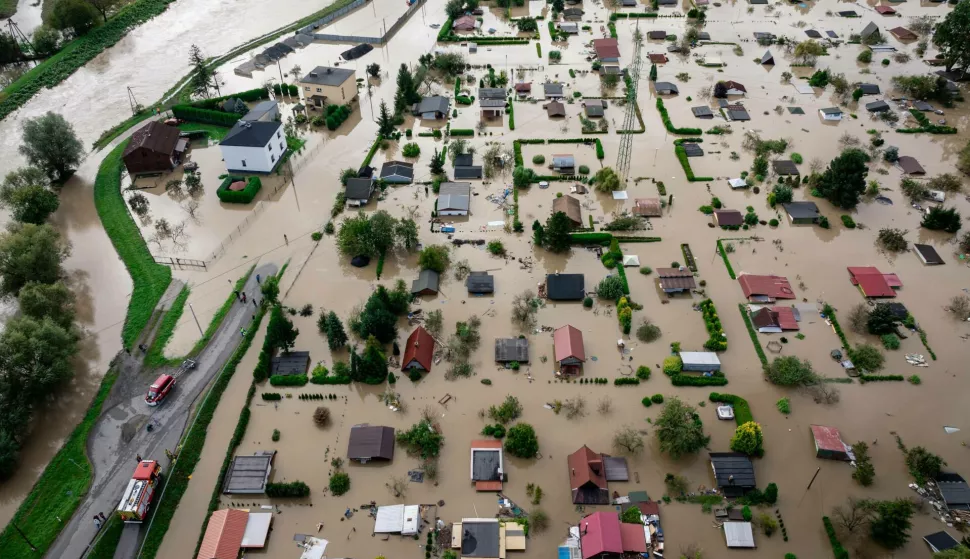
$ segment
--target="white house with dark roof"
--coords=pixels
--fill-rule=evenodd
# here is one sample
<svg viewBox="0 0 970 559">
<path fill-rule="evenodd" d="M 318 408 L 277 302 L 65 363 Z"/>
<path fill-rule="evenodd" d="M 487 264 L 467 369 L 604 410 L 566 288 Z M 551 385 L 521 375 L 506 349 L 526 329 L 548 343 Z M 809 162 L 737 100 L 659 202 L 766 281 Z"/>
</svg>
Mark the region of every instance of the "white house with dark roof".
<svg viewBox="0 0 970 559">
<path fill-rule="evenodd" d="M 279 163 L 283 154 L 286 150 L 286 139 L 283 133 L 283 123 L 274 121 L 241 121 L 236 123 L 220 143 L 220 148 L 227 170 L 231 172 L 254 173 L 268 173 L 274 170 Z"/>
</svg>

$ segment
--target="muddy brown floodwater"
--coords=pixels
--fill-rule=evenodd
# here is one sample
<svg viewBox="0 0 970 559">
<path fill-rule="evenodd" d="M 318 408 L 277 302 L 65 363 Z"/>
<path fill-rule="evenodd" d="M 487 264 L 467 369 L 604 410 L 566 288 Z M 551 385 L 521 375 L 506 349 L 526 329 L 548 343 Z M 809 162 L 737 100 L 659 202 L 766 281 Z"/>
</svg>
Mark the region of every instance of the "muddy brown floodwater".
<svg viewBox="0 0 970 559">
<path fill-rule="evenodd" d="M 705 156 L 690 160 L 696 174 L 717 177 L 709 183 L 687 183 L 657 111 L 647 63 L 640 74 L 639 103 L 647 132 L 633 137 L 628 202 L 595 193 L 580 195 L 584 212 L 602 225 L 632 206 L 632 198 L 658 196 L 655 180 L 663 181 L 674 203 L 650 224 L 660 243 L 622 245 L 654 269 L 683 261 L 680 243 L 691 245 L 706 292 L 718 309 L 730 346 L 720 357 L 730 383 L 719 391 L 744 396 L 764 429 L 766 456 L 755 463 L 759 486 L 777 482 L 781 494 L 777 507 L 790 530 L 788 542 L 758 534 L 752 557 L 827 557 L 831 552 L 819 518 L 850 495 L 883 498 L 910 495 L 908 474 L 890 433 L 940 454 L 954 470 L 967 470 L 966 415 L 960 409 L 970 387 L 962 366 L 969 326 L 952 321 L 942 307 L 970 284 L 952 237 L 919 229 L 919 215 L 899 193 L 900 169 L 875 161 L 869 178 L 878 180 L 894 204 L 888 207 L 866 199 L 854 211 L 844 212 L 798 188 L 794 197 L 815 200 L 833 227 L 792 226 L 765 203 L 765 192 L 731 191 L 726 180 L 749 168 L 753 155 L 741 148 L 744 132 L 753 129 L 766 138 L 790 138 L 789 152 L 802 154 L 804 175 L 813 160 L 831 161 L 846 133 L 868 144 L 868 129 L 881 131 L 888 144 L 919 158 L 930 176 L 953 171 L 956 152 L 967 142 L 967 107 L 946 110 L 947 123 L 962 130 L 957 136 L 900 135 L 851 102 L 841 123 L 822 122 L 817 109 L 837 104 L 828 90 L 804 96 L 780 79 L 783 70 L 804 77 L 811 69 L 790 69 L 791 58 L 774 45 L 775 67 L 753 63 L 766 49 L 753 42 L 753 31 L 767 31 L 802 39 L 804 29 L 833 30 L 843 39 L 873 19 L 884 31 L 918 15 L 942 16 L 950 8 L 931 3 L 896 5 L 903 19 L 878 16 L 869 3 L 852 5 L 864 17 L 845 20 L 828 15 L 846 4 L 823 1 L 770 9 L 740 2 L 710 7 L 705 28 L 715 42 L 739 42 L 744 54 L 735 56 L 732 45 L 705 45 L 658 68 L 659 80 L 677 82 L 681 94 L 664 100 L 674 125 L 708 127 L 725 122 L 695 120 L 689 107 L 712 104 L 700 94 L 719 79 L 733 79 L 748 87 L 743 101 L 753 120 L 731 124 L 731 135 L 704 135 Z M 553 376 L 551 335 L 529 332 L 532 364 L 517 373 L 494 367 L 493 339 L 518 334 L 510 320 L 511 298 L 557 270 L 584 273 L 590 291 L 608 272 L 591 252 L 578 247 L 565 256 L 532 249 L 528 231 L 534 219 L 545 221 L 557 192 L 569 193 L 570 182 L 520 191 L 520 217 L 528 232 L 515 236 L 487 223 L 510 219 L 507 210 L 488 200 L 509 187 L 509 175 L 474 182 L 470 218 L 456 218 L 456 239 L 501 239 L 513 258 L 532 258 L 531 270 L 468 245 L 453 250 L 452 258 L 495 275 L 496 294 L 471 298 L 449 271 L 437 297 L 422 297 L 418 308 L 443 310 L 446 334 L 471 315 L 482 316 L 482 347 L 472 356 L 477 376 L 448 382 L 443 361 L 417 384 L 402 377 L 395 386 L 408 410 L 394 413 L 378 402 L 380 388 L 310 385 L 301 389 L 259 389 L 293 395 L 273 405 L 254 398 L 252 419 L 239 452 L 278 449 L 274 481 L 301 479 L 311 485 L 312 497 L 297 501 L 223 497 L 222 504 L 274 504 L 280 507 L 267 549 L 250 555 L 294 558 L 293 533 L 317 534 L 330 540 L 329 556 L 419 555 L 419 541 L 371 537 L 372 520 L 361 513 L 341 522 L 343 511 L 367 502 L 446 503 L 437 514 L 447 522 L 497 513 L 495 496 L 475 493 L 467 477 L 469 444 L 485 425 L 478 412 L 513 393 L 524 404 L 523 420 L 536 426 L 542 457 L 533 461 L 507 458 L 505 494 L 526 506 L 525 484 L 540 484 L 551 529 L 531 537 L 523 557 L 547 556 L 581 514 L 571 505 L 565 456 L 584 444 L 609 454 L 615 428 L 626 423 L 646 432 L 646 450 L 629 461 L 640 482 L 610 484 L 620 494 L 639 488 L 660 499 L 666 472 L 681 473 L 696 487 L 712 486 L 705 452 L 675 462 L 659 452 L 651 424 L 660 407 L 642 408 L 641 398 L 658 393 L 699 405 L 711 390 L 673 387 L 657 367 L 676 340 L 687 350 L 699 350 L 707 336 L 701 316 L 691 308 L 703 296 L 679 296 L 666 303 L 653 278 L 627 269 L 632 297 L 645 308 L 634 313 L 634 327 L 647 318 L 662 328 L 663 337 L 650 345 L 627 339 L 633 362 L 616 353 L 616 339 L 623 337 L 609 305 L 548 304 L 537 313 L 540 326 L 573 325 L 583 331 L 587 355 L 584 376 L 615 378 L 642 364 L 652 368 L 652 378 L 638 387 L 557 383 Z M 457 45 L 435 47 L 434 23 L 444 23 L 443 0 L 433 0 L 401 29 L 390 44 L 348 64 L 361 79 L 372 61 L 383 66 L 382 80 L 366 80 L 352 119 L 335 132 L 306 131 L 307 149 L 293 159 L 294 178 L 276 193 L 260 195 L 261 212 L 208 271 L 176 271 L 194 287 L 190 300 L 204 323 L 224 299 L 232 280 L 256 260 L 292 261 L 284 280 L 287 306 L 333 310 L 344 320 L 375 288 L 374 267 L 355 269 L 338 255 L 331 236 L 314 246 L 308 235 L 327 221 L 342 168 L 359 166 L 377 132 L 373 117 L 381 100 L 393 101 L 395 68 L 435 49 L 460 50 Z M 939 358 L 926 369 L 912 370 L 902 355 L 927 352 L 915 335 L 887 355 L 886 373 L 920 374 L 923 384 L 881 383 L 838 385 L 840 403 L 819 406 L 806 394 L 767 384 L 737 306 L 744 298 L 713 249 L 718 237 L 755 236 L 761 241 L 735 242 L 731 262 L 737 272 L 786 274 L 801 300 L 830 302 L 843 316 L 863 298 L 849 282 L 845 267 L 872 265 L 898 274 L 904 284 L 897 299 L 915 314 Z M 467 60 L 475 66 L 491 65 L 533 85 L 533 100 L 515 103 L 515 132 L 496 122 L 470 141 L 480 155 L 491 141 L 509 147 L 513 138 L 580 137 L 580 102 L 567 103 L 567 118 L 551 121 L 542 108 L 541 82 L 559 79 L 567 84 L 566 95 L 602 96 L 598 80 L 588 73 L 584 43 L 603 35 L 609 13 L 600 5 L 587 3 L 583 24 L 593 29 L 554 46 L 541 26 L 543 59 L 533 45 L 482 47 Z M 345 457 L 349 427 L 364 422 L 406 429 L 430 405 L 445 433 L 439 483 L 409 484 L 406 498 L 396 500 L 384 485 L 419 465 L 399 447 L 391 465 L 346 465 L 353 487 L 344 497 L 326 495 L 331 457 Z M 249 384 L 259 345 L 258 337 L 223 398 L 198 467 L 160 555 L 177 559 L 191 556 L 217 474 Z M 809 424 L 838 426 L 847 442 L 870 441 L 877 481 L 865 490 L 853 482 L 849 465 L 815 459 L 809 434 Z M 696 542 L 712 557 L 726 557 L 723 536 L 698 506 L 674 503 L 660 507 L 669 551 Z M 845 73 L 848 80 L 878 83 L 889 100 L 892 75 L 929 71 L 920 61 L 860 66 L 855 60 L 861 46 L 843 44 L 819 59 L 817 67 Z M 435 199 L 420 185 L 394 187 L 364 211 L 383 209 L 398 217 L 415 214 L 424 245 L 448 241 L 427 227 Z M 834 377 L 844 373 L 827 355 L 840 341 L 817 315 L 804 320 L 802 341 L 790 335 L 780 354 L 810 358 L 820 373 Z M 601 136 L 607 157 L 598 162 L 593 148 L 571 144 L 522 146 L 527 167 L 537 154 L 572 153 L 593 171 L 616 163 L 624 108 L 611 103 L 606 113 L 611 133 Z M 714 195 L 729 208 L 752 206 L 762 219 L 778 218 L 782 225 L 729 234 L 710 228 L 698 209 Z M 934 245 L 948 264 L 925 268 L 911 251 L 894 256 L 879 252 L 873 243 L 879 227 L 908 228 L 908 239 Z M 240 209 L 209 202 L 206 190 L 202 222 L 185 253 L 205 253 L 216 240 L 237 221 Z M 301 333 L 296 347 L 328 367 L 347 354 L 331 355 L 313 317 L 293 317 Z M 282 69 L 334 64 L 347 44 L 314 44 L 282 60 Z M 419 271 L 415 256 L 395 252 L 385 264 L 381 284 L 411 281 Z M 407 119 L 422 152 L 415 165 L 416 180 L 427 180 L 430 154 L 445 142 L 416 135 L 438 125 Z M 734 423 L 717 421 L 713 406 L 698 407 L 714 451 L 727 450 Z M 919 513 L 914 520 L 913 540 L 898 553 L 914 557 L 930 556 L 919 537 L 940 527 L 934 516 Z M 335 421 L 325 430 L 312 424 L 316 402 L 297 399 L 299 393 L 336 393 L 341 399 L 327 402 Z M 545 403 L 581 395 L 587 400 L 587 416 L 571 421 L 542 407 Z M 190 346 L 199 334 L 189 316 L 183 316 L 169 348 L 175 354 Z M 622 65 L 630 64 L 634 21 L 617 21 Z M 251 89 L 274 75 L 274 69 L 249 79 L 223 72 L 229 90 Z M 685 19 L 640 20 L 640 29 L 684 33 Z M 460 106 L 452 128 L 471 128 L 478 123 L 478 108 Z M 205 176 L 222 174 L 218 159 L 199 151 Z M 510 32 L 500 14 L 489 8 L 484 27 Z M 697 65 L 695 54 L 722 58 L 722 70 Z M 403 157 L 393 141 L 371 164 Z M 791 397 L 793 414 L 784 417 L 774 407 L 778 398 Z M 666 52 L 666 41 L 645 41 L 642 54 Z M 866 228 L 844 229 L 838 216 L 847 213 Z M 541 14 L 545 4 L 531 1 L 518 15 Z M 427 91 L 450 95 L 454 83 L 433 83 Z M 970 206 L 961 194 L 951 202 L 966 216 Z M 474 83 L 462 85 L 473 93 L 484 70 L 474 68 Z M 548 64 L 550 50 L 562 51 L 562 64 Z M 596 411 L 604 397 L 613 402 L 610 414 Z M 366 9 L 347 18 L 355 32 Z M 411 329 L 402 321 L 398 332 L 401 346 Z M 914 46 L 887 39 L 889 43 L 910 54 Z M 785 106 L 802 106 L 805 115 L 789 115 Z M 811 490 L 805 490 L 816 468 L 822 469 Z M 876 340 L 848 333 L 851 343 Z M 273 428 L 282 431 L 279 443 L 270 441 Z M 780 336 L 758 335 L 763 346 Z M 946 436 L 943 425 L 964 429 Z M 158 203 L 160 215 L 177 208 Z"/>
</svg>

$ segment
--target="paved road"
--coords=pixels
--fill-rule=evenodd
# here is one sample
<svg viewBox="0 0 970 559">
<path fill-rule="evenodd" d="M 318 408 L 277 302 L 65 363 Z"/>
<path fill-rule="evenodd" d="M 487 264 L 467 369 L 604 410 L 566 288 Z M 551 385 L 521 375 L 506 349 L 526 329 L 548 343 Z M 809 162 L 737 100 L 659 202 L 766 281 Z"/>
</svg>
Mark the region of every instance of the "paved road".
<svg viewBox="0 0 970 559">
<path fill-rule="evenodd" d="M 159 460 L 166 475 L 171 467 L 165 456 L 165 449 L 174 450 L 187 426 L 190 410 L 210 382 L 221 370 L 241 340 L 240 329 L 248 325 L 255 310 L 251 296 L 246 304 L 237 301 L 208 345 L 197 358 L 197 368 L 181 377 L 175 389 L 161 406 L 151 408 L 144 402 L 144 394 L 151 380 L 139 391 L 131 391 L 117 404 L 103 411 L 88 440 L 88 453 L 94 468 L 94 480 L 88 493 L 47 554 L 50 558 L 77 559 L 81 557 L 97 533 L 93 518 L 99 511 L 108 516 L 113 514 L 136 464 L 136 457 Z M 257 267 L 244 287 L 248 295 L 259 293 L 255 277 L 258 273 L 264 278 L 277 272 L 276 264 L 268 263 Z M 125 539 L 124 557 L 134 557 L 144 534 L 132 539 L 128 528 Z M 131 356 L 121 353 L 118 358 L 131 363 L 143 357 L 135 352 Z M 121 367 L 128 370 L 121 375 L 139 375 L 139 367 Z M 150 422 L 155 425 L 150 433 L 146 428 Z M 119 377 L 118 385 L 126 380 Z"/>
</svg>

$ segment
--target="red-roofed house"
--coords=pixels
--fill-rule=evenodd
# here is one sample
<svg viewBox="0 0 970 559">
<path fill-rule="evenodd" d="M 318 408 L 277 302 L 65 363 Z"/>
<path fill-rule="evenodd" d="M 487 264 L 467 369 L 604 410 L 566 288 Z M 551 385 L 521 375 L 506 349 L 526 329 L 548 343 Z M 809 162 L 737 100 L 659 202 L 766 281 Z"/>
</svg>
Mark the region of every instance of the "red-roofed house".
<svg viewBox="0 0 970 559">
<path fill-rule="evenodd" d="M 764 307 L 757 311 L 751 313 L 752 322 L 759 332 L 766 333 L 776 333 L 784 331 L 796 331 L 800 329 L 795 317 L 794 310 L 790 307 L 773 306 L 775 307 Z"/>
<path fill-rule="evenodd" d="M 617 39 L 609 38 L 602 39 L 593 39 L 593 47 L 600 62 L 618 62 L 620 55 Z"/>
<path fill-rule="evenodd" d="M 755 275 L 742 273 L 738 278 L 739 283 L 745 296 L 750 302 L 761 303 L 772 302 L 777 299 L 796 299 L 795 294 L 788 281 L 784 276 L 768 275 Z"/>
<path fill-rule="evenodd" d="M 417 370 L 422 370 L 427 372 L 431 371 L 433 353 L 435 344 L 434 338 L 422 327 L 418 326 L 407 339 L 402 362 L 402 371 Z"/>
<path fill-rule="evenodd" d="M 882 15 L 891 15 L 897 13 L 892 7 L 888 6 L 875 6 L 875 10 Z"/>
<path fill-rule="evenodd" d="M 896 296 L 895 289 L 903 286 L 902 282 L 896 274 L 884 274 L 874 267 L 847 267 L 850 274 L 850 280 L 853 285 L 857 285 L 865 297 L 886 297 L 891 298 Z"/>
<path fill-rule="evenodd" d="M 235 509 L 224 509 L 213 512 L 209 520 L 203 540 L 196 559 L 237 559 L 246 529 L 249 513 L 248 511 Z"/>
<path fill-rule="evenodd" d="M 738 82 L 729 80 L 724 82 L 725 87 L 727 95 L 746 95 L 746 89 L 744 85 Z"/>
<path fill-rule="evenodd" d="M 532 85 L 530 81 L 529 83 L 516 83 L 514 86 L 516 92 L 518 96 L 523 97 L 528 96 L 531 92 L 531 87 Z"/>
<path fill-rule="evenodd" d="M 477 21 L 474 17 L 465 15 L 456 19 L 453 24 L 452 29 L 460 31 L 473 31 L 476 27 Z"/>
<path fill-rule="evenodd" d="M 570 485 L 572 492 L 572 503 L 577 504 L 599 504 L 604 505 L 609 503 L 608 483 L 606 477 L 606 469 L 602 455 L 593 451 L 585 445 L 567 457 L 567 464 L 569 468 Z"/>
<path fill-rule="evenodd" d="M 618 513 L 610 511 L 601 511 L 588 515 L 579 521 L 580 545 L 583 559 L 612 559 L 617 558 L 626 553 L 646 553 L 646 545 L 643 525 L 620 523 Z"/>
<path fill-rule="evenodd" d="M 560 364 L 560 370 L 562 374 L 578 374 L 580 366 L 586 360 L 582 332 L 571 325 L 567 325 L 554 330 L 554 343 L 555 361 Z"/>
<path fill-rule="evenodd" d="M 817 457 L 831 459 L 849 461 L 850 457 L 847 452 L 847 448 L 841 437 L 839 430 L 833 427 L 822 426 L 818 425 L 811 425 L 811 430 L 815 443 Z"/>
<path fill-rule="evenodd" d="M 643 524 L 620 523 L 621 543 L 624 553 L 636 553 L 645 554 L 647 550 L 644 528 Z"/>
</svg>

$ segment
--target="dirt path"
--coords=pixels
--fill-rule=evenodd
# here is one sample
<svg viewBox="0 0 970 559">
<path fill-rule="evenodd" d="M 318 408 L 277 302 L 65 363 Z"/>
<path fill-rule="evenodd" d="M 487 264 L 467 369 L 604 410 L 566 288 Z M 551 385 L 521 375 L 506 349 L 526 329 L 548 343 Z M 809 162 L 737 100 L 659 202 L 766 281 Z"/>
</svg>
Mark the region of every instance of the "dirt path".
<svg viewBox="0 0 970 559">
<path fill-rule="evenodd" d="M 144 393 L 152 375 L 159 374 L 164 370 L 144 370 L 142 364 L 143 355 L 137 352 L 132 354 L 120 353 L 115 362 L 121 375 L 112 395 L 113 405 L 107 407 L 93 430 L 89 442 L 89 455 L 94 467 L 95 478 L 90 491 L 49 552 L 47 557 L 80 558 L 97 533 L 93 519 L 97 513 L 112 514 L 135 465 L 137 456 L 159 460 L 167 474 L 171 464 L 165 456 L 165 449 L 174 450 L 187 426 L 187 422 L 195 402 L 226 362 L 241 340 L 240 328 L 249 322 L 255 309 L 250 303 L 237 303 L 232 308 L 210 343 L 197 358 L 197 368 L 181 377 L 175 390 L 161 406 L 152 409 L 144 403 Z M 258 292 L 256 274 L 266 277 L 277 272 L 277 265 L 267 263 L 258 267 L 245 286 L 245 291 L 251 295 Z M 149 423 L 155 424 L 151 432 L 146 429 Z"/>
</svg>

